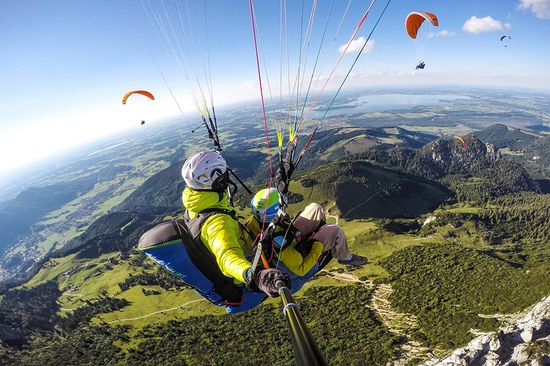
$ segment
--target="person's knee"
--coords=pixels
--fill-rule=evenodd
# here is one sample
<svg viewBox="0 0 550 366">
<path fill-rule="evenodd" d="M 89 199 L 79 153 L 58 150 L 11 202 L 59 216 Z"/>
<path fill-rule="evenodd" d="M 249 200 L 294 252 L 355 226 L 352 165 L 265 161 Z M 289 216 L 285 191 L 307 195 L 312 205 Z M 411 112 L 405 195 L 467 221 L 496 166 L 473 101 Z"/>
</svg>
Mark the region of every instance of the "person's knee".
<svg viewBox="0 0 550 366">
<path fill-rule="evenodd" d="M 316 203 L 310 203 L 304 210 L 300 215 L 300 216 L 313 220 L 323 220 L 325 217 L 325 213 L 323 208 L 320 204 Z"/>
</svg>

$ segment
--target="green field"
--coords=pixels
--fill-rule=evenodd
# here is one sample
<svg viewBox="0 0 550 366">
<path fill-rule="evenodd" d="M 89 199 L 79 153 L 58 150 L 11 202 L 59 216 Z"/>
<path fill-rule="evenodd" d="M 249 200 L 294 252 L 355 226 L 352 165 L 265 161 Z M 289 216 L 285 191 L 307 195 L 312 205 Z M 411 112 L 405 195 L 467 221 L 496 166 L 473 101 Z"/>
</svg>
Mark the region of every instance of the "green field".
<svg viewBox="0 0 550 366">
<path fill-rule="evenodd" d="M 429 133 L 440 136 L 445 136 L 458 134 L 461 135 L 465 135 L 469 133 L 477 131 L 477 130 L 465 124 L 458 124 L 454 126 L 450 127 L 434 126 L 425 126 L 407 125 L 405 124 L 398 126 L 404 129 L 409 131 Z"/>
<path fill-rule="evenodd" d="M 500 151 L 499 152 L 505 155 L 518 156 L 522 156 L 526 155 L 522 152 L 520 151 L 515 151 L 508 148 L 502 148 L 498 150 Z"/>
</svg>

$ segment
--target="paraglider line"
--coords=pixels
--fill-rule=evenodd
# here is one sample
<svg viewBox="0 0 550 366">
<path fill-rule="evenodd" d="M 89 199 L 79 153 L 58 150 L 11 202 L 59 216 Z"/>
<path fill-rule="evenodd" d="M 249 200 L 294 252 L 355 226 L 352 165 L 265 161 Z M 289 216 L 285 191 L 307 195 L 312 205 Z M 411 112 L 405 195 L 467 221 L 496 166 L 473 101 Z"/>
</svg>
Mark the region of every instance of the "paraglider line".
<svg viewBox="0 0 550 366">
<path fill-rule="evenodd" d="M 346 17 L 351 4 L 352 0 L 349 0 L 345 10 L 340 20 L 339 24 L 328 49 L 329 53 L 332 49 L 335 43 L 340 32 L 342 26 Z M 328 59 L 328 55 L 326 56 L 324 60 L 323 65 L 321 69 L 313 87 L 314 90 L 316 90 L 318 84 L 324 71 L 329 58 Z"/>
<path fill-rule="evenodd" d="M 267 149 L 269 165 L 269 172 L 268 187 L 271 187 L 272 184 L 273 170 L 271 154 L 269 140 L 269 134 L 267 124 L 267 117 L 266 113 L 262 82 L 257 40 L 254 10 L 253 0 L 249 0 L 249 5 L 253 37 L 257 69 L 259 84 L 263 117 L 265 134 L 265 138 Z M 264 219 L 262 223 L 261 231 L 262 237 L 265 229 L 265 224 L 266 220 L 267 210 L 265 210 L 264 215 Z M 260 246 L 259 244 L 256 251 L 258 251 Z"/>
<path fill-rule="evenodd" d="M 241 185 L 251 196 L 253 193 L 245 184 L 234 172 L 231 168 L 228 167 L 228 170 L 231 174 Z"/>
<path fill-rule="evenodd" d="M 303 124 L 317 103 L 324 90 L 328 84 L 332 77 L 336 69 L 339 65 L 355 37 L 358 32 L 369 14 L 371 9 L 377 0 L 372 0 L 368 8 L 357 25 L 352 35 L 348 41 L 345 48 L 342 51 L 337 61 L 326 80 L 323 86 L 315 99 L 308 110 L 305 116 L 300 122 L 296 131 L 296 135 L 300 131 Z"/>
<path fill-rule="evenodd" d="M 257 42 L 256 30 L 254 12 L 253 4 L 253 0 L 249 0 L 250 13 L 251 17 L 252 28 L 254 44 L 255 48 L 255 54 L 259 84 L 261 99 L 262 109 L 266 139 L 265 138 L 266 143 L 269 161 L 269 169 L 270 175 L 269 182 L 268 186 L 271 186 L 271 179 L 273 171 L 272 167 L 271 154 L 269 140 L 269 136 L 267 124 L 267 118 L 265 106 L 262 81 Z"/>
<path fill-rule="evenodd" d="M 145 41 L 148 51 L 154 62 L 156 67 L 159 72 L 164 83 L 168 89 L 178 109 L 184 120 L 187 122 L 187 119 L 182 109 L 165 76 L 157 60 L 152 51 L 151 45 L 149 43 L 141 27 L 140 27 L 136 17 L 127 0 L 125 2 L 128 10 L 135 24 L 139 31 L 141 36 Z"/>
<path fill-rule="evenodd" d="M 325 38 L 328 26 L 334 3 L 334 0 L 332 0 L 327 18 L 320 43 L 312 71 L 304 101 L 300 115 L 300 119 L 302 118 L 305 110 L 305 107 L 307 103 L 313 80 L 318 63 L 321 51 Z"/>
<path fill-rule="evenodd" d="M 356 57 L 347 73 L 336 92 L 325 112 L 323 116 L 313 131 L 308 140 L 306 144 L 303 148 L 300 154 L 299 160 L 296 162 L 295 167 L 301 159 L 301 158 L 307 149 L 314 135 L 317 131 L 322 122 L 323 122 L 341 90 L 347 80 L 358 60 L 365 48 L 382 18 L 392 0 L 388 0 L 385 6 L 377 20 L 359 52 Z"/>
</svg>

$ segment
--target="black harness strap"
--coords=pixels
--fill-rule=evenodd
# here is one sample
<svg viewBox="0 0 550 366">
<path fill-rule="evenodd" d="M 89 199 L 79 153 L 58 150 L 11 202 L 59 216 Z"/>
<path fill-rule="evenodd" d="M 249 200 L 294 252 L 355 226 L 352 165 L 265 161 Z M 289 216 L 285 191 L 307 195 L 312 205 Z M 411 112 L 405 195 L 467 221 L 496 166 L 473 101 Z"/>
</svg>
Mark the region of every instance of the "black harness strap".
<svg viewBox="0 0 550 366">
<path fill-rule="evenodd" d="M 201 211 L 195 218 L 190 219 L 186 211 L 184 219 L 177 219 L 172 222 L 181 237 L 183 231 L 187 232 L 192 240 L 187 240 L 185 243 L 187 250 L 192 261 L 199 270 L 213 283 L 214 289 L 217 293 L 223 297 L 226 303 L 239 304 L 242 300 L 242 292 L 240 287 L 234 284 L 233 279 L 224 275 L 221 271 L 214 256 L 203 243 L 200 238 L 201 229 L 207 219 L 216 214 L 225 214 L 229 215 L 236 220 L 236 215 L 234 211 L 218 208 L 212 208 Z"/>
</svg>

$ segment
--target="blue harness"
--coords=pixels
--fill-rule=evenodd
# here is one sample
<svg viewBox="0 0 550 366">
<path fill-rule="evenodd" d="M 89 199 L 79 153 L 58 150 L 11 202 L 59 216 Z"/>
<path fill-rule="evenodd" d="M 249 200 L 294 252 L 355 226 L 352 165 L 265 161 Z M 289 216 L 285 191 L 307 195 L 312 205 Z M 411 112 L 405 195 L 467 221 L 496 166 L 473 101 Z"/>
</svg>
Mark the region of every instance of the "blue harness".
<svg viewBox="0 0 550 366">
<path fill-rule="evenodd" d="M 248 291 L 244 286 L 235 284 L 232 278 L 225 276 L 218 267 L 215 257 L 200 240 L 200 231 L 205 221 L 211 216 L 218 213 L 227 214 L 236 219 L 235 212 L 223 209 L 213 208 L 201 212 L 193 219 L 185 218 L 159 224 L 142 235 L 137 248 L 142 251 L 150 258 L 179 278 L 188 285 L 194 288 L 198 294 L 204 297 L 212 303 L 219 306 L 225 306 L 228 313 L 234 313 L 252 309 L 268 297 L 263 293 Z"/>
<path fill-rule="evenodd" d="M 137 249 L 142 251 L 150 258 L 187 284 L 195 289 L 197 293 L 218 306 L 225 306 L 228 313 L 236 313 L 252 309 L 268 298 L 263 292 L 253 292 L 248 290 L 242 285 L 236 285 L 233 279 L 224 275 L 218 267 L 215 257 L 200 240 L 200 231 L 205 221 L 214 214 L 226 214 L 237 220 L 234 211 L 217 208 L 211 208 L 201 212 L 192 220 L 186 214 L 185 218 L 162 223 L 145 232 L 140 238 Z M 321 269 L 323 264 L 316 264 L 305 276 L 296 276 L 281 263 L 277 267 L 291 277 L 291 292 L 295 293 Z"/>
</svg>

